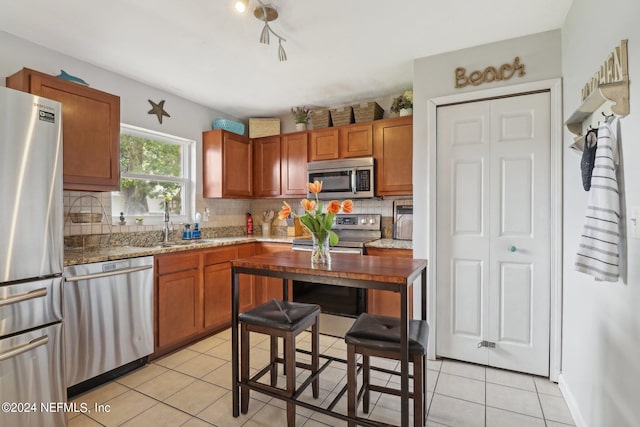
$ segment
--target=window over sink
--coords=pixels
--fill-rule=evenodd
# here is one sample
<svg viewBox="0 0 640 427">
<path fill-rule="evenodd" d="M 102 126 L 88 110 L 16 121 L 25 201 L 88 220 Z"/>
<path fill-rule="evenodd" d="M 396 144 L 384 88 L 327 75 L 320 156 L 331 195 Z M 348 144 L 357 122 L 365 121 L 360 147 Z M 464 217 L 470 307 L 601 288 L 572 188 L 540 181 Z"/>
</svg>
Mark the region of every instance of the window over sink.
<svg viewBox="0 0 640 427">
<path fill-rule="evenodd" d="M 122 124 L 120 132 L 120 191 L 112 193 L 112 215 L 116 223 L 121 211 L 131 222 L 134 218 L 143 218 L 147 224 L 160 223 L 164 217 L 164 198 L 168 197 L 172 222 L 189 222 L 193 209 L 195 194 L 194 175 L 195 141 L 128 125 Z"/>
</svg>

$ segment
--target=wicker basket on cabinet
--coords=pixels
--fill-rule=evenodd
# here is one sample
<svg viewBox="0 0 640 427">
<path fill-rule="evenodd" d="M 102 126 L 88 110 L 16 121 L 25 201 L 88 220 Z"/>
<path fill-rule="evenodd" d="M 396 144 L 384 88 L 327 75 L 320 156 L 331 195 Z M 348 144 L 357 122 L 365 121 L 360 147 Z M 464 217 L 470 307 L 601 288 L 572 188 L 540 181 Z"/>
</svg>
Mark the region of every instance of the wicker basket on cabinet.
<svg viewBox="0 0 640 427">
<path fill-rule="evenodd" d="M 367 102 L 353 105 L 353 109 L 355 118 L 355 123 L 359 123 L 368 122 L 381 119 L 384 111 L 377 102 Z"/>
<path fill-rule="evenodd" d="M 338 126 L 347 125 L 353 123 L 353 109 L 350 105 L 346 107 L 342 107 L 333 109 L 330 109 L 331 116 L 334 126 Z"/>
<path fill-rule="evenodd" d="M 311 120 L 312 128 L 315 129 L 327 128 L 332 126 L 331 116 L 328 109 L 318 109 L 314 110 L 311 110 L 310 114 Z"/>
</svg>

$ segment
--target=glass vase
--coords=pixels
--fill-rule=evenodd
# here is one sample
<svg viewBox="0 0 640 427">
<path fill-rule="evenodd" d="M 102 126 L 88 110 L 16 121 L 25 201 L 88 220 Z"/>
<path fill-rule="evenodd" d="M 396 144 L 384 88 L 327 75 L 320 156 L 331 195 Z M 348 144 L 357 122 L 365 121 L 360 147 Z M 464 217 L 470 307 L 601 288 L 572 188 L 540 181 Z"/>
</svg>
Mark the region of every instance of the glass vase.
<svg viewBox="0 0 640 427">
<path fill-rule="evenodd" d="M 327 233 L 323 236 L 318 236 L 314 233 L 312 233 L 313 244 L 311 256 L 311 261 L 312 265 L 327 265 L 331 263 L 330 248 L 329 233 Z"/>
</svg>

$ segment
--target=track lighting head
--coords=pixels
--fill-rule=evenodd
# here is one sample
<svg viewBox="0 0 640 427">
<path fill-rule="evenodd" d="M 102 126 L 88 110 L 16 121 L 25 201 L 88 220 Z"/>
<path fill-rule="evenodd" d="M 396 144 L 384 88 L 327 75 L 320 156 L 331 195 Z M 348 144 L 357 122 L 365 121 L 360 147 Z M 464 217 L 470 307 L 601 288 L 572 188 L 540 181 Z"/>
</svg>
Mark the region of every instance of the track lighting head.
<svg viewBox="0 0 640 427">
<path fill-rule="evenodd" d="M 265 26 L 264 26 L 260 36 L 260 43 L 265 44 L 270 44 L 270 34 L 269 36 L 270 30 L 269 25 L 265 23 Z"/>
<path fill-rule="evenodd" d="M 282 39 L 279 39 L 279 46 L 278 53 L 279 61 L 282 62 L 287 61 L 287 56 L 285 51 L 282 45 Z"/>
</svg>

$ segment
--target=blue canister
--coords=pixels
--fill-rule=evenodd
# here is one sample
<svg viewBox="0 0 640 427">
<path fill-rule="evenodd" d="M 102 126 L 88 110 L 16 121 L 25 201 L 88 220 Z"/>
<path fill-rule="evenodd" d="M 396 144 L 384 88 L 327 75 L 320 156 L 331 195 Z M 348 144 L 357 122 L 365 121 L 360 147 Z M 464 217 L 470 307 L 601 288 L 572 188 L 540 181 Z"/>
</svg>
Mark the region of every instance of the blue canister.
<svg viewBox="0 0 640 427">
<path fill-rule="evenodd" d="M 192 232 L 190 228 L 190 224 L 185 224 L 183 231 L 183 239 L 187 239 L 187 240 L 192 238 Z"/>
</svg>

